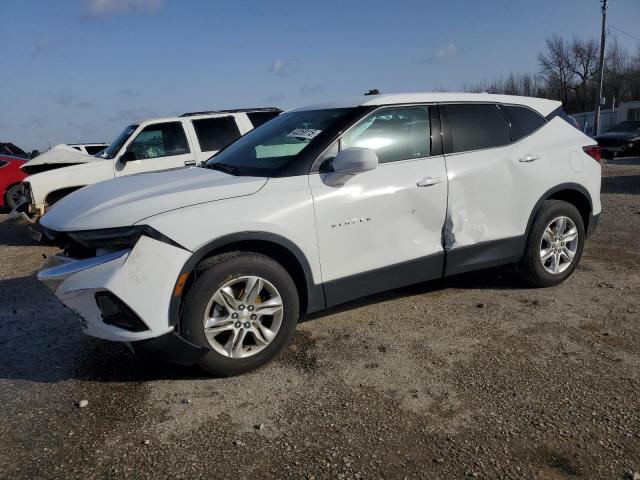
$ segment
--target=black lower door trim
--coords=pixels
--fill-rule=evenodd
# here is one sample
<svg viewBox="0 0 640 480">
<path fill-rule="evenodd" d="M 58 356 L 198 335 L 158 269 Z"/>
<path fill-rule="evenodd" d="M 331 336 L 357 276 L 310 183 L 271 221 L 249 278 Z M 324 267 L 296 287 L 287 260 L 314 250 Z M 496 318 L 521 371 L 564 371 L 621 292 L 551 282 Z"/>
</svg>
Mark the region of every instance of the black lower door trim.
<svg viewBox="0 0 640 480">
<path fill-rule="evenodd" d="M 377 269 L 324 283 L 324 289 L 327 307 L 331 307 L 348 301 L 374 294 L 442 277 L 444 264 L 444 253 L 440 253 L 390 266 Z"/>
<path fill-rule="evenodd" d="M 453 275 L 480 269 L 518 262 L 524 253 L 526 242 L 526 235 L 485 242 L 465 247 L 451 248 L 446 253 L 445 276 Z"/>
</svg>

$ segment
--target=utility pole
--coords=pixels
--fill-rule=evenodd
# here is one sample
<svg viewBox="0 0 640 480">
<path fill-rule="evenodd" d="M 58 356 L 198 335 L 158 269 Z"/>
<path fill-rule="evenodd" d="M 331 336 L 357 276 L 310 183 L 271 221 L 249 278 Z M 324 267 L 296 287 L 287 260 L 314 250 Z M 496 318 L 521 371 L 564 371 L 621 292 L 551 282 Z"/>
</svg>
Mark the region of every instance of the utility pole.
<svg viewBox="0 0 640 480">
<path fill-rule="evenodd" d="M 601 39 L 600 49 L 599 68 L 599 83 L 598 85 L 596 103 L 594 113 L 593 133 L 595 137 L 599 132 L 600 122 L 600 114 L 603 85 L 605 51 L 606 29 L 606 24 L 607 6 L 608 0 L 601 0 L 602 4 L 602 16 Z"/>
</svg>

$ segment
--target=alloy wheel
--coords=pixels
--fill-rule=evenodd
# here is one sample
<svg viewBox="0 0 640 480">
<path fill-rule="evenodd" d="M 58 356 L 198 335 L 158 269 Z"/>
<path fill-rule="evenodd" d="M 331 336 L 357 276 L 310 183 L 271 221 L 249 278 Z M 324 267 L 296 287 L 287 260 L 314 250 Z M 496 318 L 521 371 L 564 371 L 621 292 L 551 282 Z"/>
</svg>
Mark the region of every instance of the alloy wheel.
<svg viewBox="0 0 640 480">
<path fill-rule="evenodd" d="M 275 286 L 265 279 L 257 276 L 241 276 L 227 282 L 215 292 L 206 307 L 204 317 L 204 332 L 209 345 L 219 354 L 232 358 L 245 358 L 257 354 L 269 345 L 276 336 L 282 324 L 283 314 L 283 300 Z"/>
<path fill-rule="evenodd" d="M 578 230 L 574 222 L 569 217 L 561 216 L 552 220 L 546 227 L 541 240 L 540 247 L 540 259 L 546 271 L 552 274 L 559 274 L 565 271 L 572 263 L 575 257 L 579 245 Z"/>
</svg>

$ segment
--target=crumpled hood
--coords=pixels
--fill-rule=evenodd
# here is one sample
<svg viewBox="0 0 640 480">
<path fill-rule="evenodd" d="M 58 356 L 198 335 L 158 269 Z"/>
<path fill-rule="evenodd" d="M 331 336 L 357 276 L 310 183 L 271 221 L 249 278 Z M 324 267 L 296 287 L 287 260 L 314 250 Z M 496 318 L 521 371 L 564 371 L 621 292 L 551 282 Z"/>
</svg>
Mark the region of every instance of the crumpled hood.
<svg viewBox="0 0 640 480">
<path fill-rule="evenodd" d="M 34 173 L 37 171 L 43 171 L 42 165 L 59 165 L 61 166 L 92 162 L 101 160 L 86 154 L 64 144 L 59 144 L 35 158 L 25 163 L 21 168 L 28 173 Z"/>
<path fill-rule="evenodd" d="M 118 227 L 131 225 L 141 220 L 164 212 L 197 204 L 253 194 L 262 188 L 267 182 L 267 178 L 251 177 L 238 177 L 205 168 L 189 167 L 177 169 L 131 175 L 101 182 L 80 189 L 66 197 L 52 207 L 40 220 L 41 225 L 56 231 L 74 231 Z"/>
</svg>

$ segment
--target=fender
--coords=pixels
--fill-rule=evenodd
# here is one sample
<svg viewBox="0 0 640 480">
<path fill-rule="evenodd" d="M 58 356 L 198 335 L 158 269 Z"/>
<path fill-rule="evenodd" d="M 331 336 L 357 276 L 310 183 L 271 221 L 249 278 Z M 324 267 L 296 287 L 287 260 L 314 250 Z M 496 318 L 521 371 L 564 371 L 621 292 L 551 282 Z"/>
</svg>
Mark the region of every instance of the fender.
<svg viewBox="0 0 640 480">
<path fill-rule="evenodd" d="M 191 272 L 198 263 L 215 251 L 236 243 L 254 241 L 271 243 L 285 249 L 294 256 L 301 268 L 304 275 L 307 293 L 306 304 L 306 312 L 311 313 L 323 310 L 326 305 L 324 291 L 322 284 L 318 285 L 314 283 L 310 266 L 306 257 L 299 247 L 286 238 L 269 232 L 257 231 L 246 231 L 223 236 L 211 241 L 195 251 L 182 268 L 179 275 Z M 172 296 L 169 307 L 169 319 L 170 325 L 177 325 L 179 321 L 182 296 Z"/>
<path fill-rule="evenodd" d="M 581 185 L 576 183 L 563 183 L 555 186 L 545 192 L 535 204 L 530 214 L 529 220 L 528 220 L 525 232 L 525 239 L 528 238 L 531 227 L 535 216 L 541 207 L 543 202 L 547 200 L 559 191 L 568 190 L 574 190 L 584 195 L 588 199 L 590 208 L 588 225 L 584 226 L 589 230 L 592 224 L 597 222 L 597 218 L 593 223 L 592 219 L 594 219 L 593 213 L 593 204 L 591 196 L 587 189 Z"/>
</svg>

